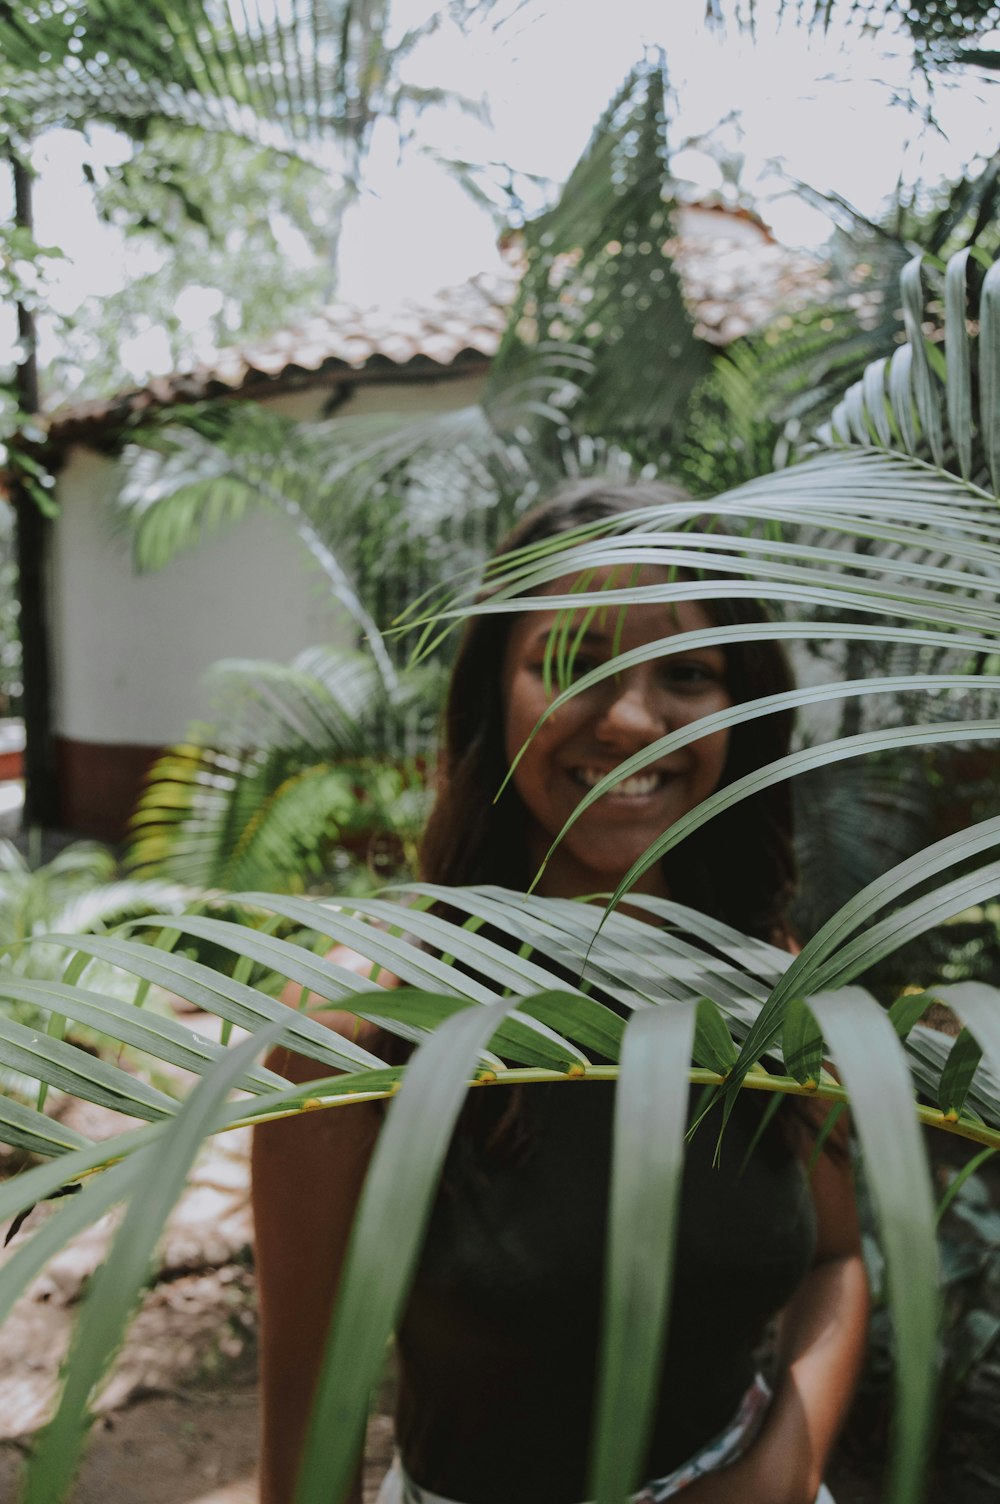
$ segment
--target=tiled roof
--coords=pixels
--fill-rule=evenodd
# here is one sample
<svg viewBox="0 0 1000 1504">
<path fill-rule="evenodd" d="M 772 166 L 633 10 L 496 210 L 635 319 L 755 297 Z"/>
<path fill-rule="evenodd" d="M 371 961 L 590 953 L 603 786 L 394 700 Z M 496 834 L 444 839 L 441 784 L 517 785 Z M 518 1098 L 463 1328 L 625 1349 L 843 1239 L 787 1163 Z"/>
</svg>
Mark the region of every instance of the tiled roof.
<svg viewBox="0 0 1000 1504">
<path fill-rule="evenodd" d="M 309 386 L 320 373 L 326 382 L 416 379 L 484 370 L 499 345 L 521 276 L 515 241 L 506 265 L 494 273 L 482 273 L 419 304 L 413 301 L 364 309 L 341 303 L 330 304 L 299 324 L 260 340 L 227 349 L 194 368 L 151 379 L 146 385 L 109 398 L 73 403 L 52 413 L 48 419 L 49 436 L 59 443 L 92 436 L 151 409 L 223 395 L 259 395 Z M 671 248 L 701 337 L 722 346 L 757 327 L 780 308 L 793 308 L 823 297 L 830 290 L 822 265 L 813 258 L 777 245 L 764 227 L 747 214 L 720 207 L 699 205 L 681 209 L 677 239 Z"/>
</svg>

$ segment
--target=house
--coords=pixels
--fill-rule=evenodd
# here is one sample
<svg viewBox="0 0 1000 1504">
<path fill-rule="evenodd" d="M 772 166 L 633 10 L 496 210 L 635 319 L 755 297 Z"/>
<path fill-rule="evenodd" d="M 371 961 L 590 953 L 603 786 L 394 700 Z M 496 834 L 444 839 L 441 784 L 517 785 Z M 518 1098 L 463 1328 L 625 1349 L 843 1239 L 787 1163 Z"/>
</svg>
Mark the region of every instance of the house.
<svg viewBox="0 0 1000 1504">
<path fill-rule="evenodd" d="M 256 516 L 184 555 L 156 575 L 137 576 L 126 543 L 109 529 L 108 502 L 118 485 L 114 447 L 129 420 L 193 400 L 253 399 L 296 419 L 391 412 L 401 418 L 467 406 L 478 399 L 516 291 L 518 271 L 513 265 L 499 275 L 480 275 L 422 305 L 363 311 L 337 304 L 266 340 L 222 352 L 211 363 L 167 376 L 107 400 L 78 403 L 47 418 L 48 437 L 56 457 L 58 517 L 49 530 L 49 558 L 41 575 L 42 617 L 48 624 L 52 680 L 49 727 L 60 824 L 68 832 L 119 841 L 146 771 L 164 746 L 182 737 L 188 724 L 211 713 L 202 678 L 211 664 L 224 656 L 287 659 L 314 642 L 351 641 L 354 634 L 314 575 L 304 574 L 301 547 L 290 529 L 271 516 Z M 745 211 L 695 204 L 679 211 L 676 259 L 702 336 L 722 345 L 762 321 L 778 307 L 820 297 L 827 286 L 817 262 L 777 246 L 763 225 Z"/>
</svg>

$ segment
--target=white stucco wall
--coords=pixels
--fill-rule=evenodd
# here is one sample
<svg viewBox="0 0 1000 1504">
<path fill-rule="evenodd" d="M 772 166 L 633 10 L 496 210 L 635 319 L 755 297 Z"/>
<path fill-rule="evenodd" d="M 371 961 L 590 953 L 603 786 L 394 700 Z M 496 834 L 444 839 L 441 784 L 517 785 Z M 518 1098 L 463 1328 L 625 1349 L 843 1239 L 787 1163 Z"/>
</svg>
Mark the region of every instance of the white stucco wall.
<svg viewBox="0 0 1000 1504">
<path fill-rule="evenodd" d="M 57 735 L 91 743 L 159 746 L 181 738 L 190 720 L 210 717 L 211 705 L 202 680 L 207 667 L 222 657 L 263 657 L 285 661 L 309 645 L 356 641 L 356 629 L 332 598 L 326 584 L 288 524 L 270 516 L 254 516 L 186 552 L 157 574 L 135 575 L 126 543 L 111 534 L 105 510 L 116 483 L 115 463 L 77 445 L 58 478 L 57 497 L 61 510 L 55 529 L 52 561 L 54 728 Z M 399 411 L 402 421 L 421 412 L 456 408 L 477 399 L 482 382 L 473 379 L 426 385 L 380 385 L 362 389 L 340 412 Z M 276 400 L 274 408 L 294 417 L 315 417 L 325 394 L 312 392 Z"/>
</svg>

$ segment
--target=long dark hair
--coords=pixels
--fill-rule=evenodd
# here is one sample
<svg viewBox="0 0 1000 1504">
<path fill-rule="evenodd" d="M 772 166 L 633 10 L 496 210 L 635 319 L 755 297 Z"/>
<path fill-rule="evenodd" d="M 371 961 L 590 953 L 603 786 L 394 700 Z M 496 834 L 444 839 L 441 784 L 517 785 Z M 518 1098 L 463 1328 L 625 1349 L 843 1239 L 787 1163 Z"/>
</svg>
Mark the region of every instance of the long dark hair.
<svg viewBox="0 0 1000 1504">
<path fill-rule="evenodd" d="M 493 803 L 506 771 L 501 671 L 513 614 L 503 613 L 472 617 L 466 627 L 454 666 L 445 713 L 436 800 L 425 830 L 420 856 L 424 879 L 449 886 L 487 883 L 525 890 L 534 875 L 527 848 L 527 813 L 513 784 Z M 775 941 L 787 933 L 787 911 L 795 886 L 791 801 L 787 782 L 782 782 L 714 817 L 664 858 L 664 874 L 671 898 L 758 937 Z M 684 492 L 665 484 L 580 481 L 564 487 L 526 515 L 498 547 L 495 558 L 578 527 L 610 519 L 639 508 L 690 501 Z M 794 684 L 786 656 L 778 642 L 757 641 L 724 645 L 728 689 L 734 704 L 791 689 Z M 788 752 L 792 714 L 780 711 L 733 728 L 720 787 Z M 766 623 L 770 618 L 763 603 L 742 597 L 699 602 L 714 625 Z"/>
</svg>

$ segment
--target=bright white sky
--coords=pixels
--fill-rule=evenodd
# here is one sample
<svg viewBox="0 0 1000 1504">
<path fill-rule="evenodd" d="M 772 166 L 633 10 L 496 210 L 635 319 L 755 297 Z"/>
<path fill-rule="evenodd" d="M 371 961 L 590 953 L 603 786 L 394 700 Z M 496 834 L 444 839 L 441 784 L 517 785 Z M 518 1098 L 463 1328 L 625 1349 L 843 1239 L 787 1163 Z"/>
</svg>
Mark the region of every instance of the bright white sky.
<svg viewBox="0 0 1000 1504">
<path fill-rule="evenodd" d="M 780 30 L 763 20 L 759 42 L 710 30 L 704 23 L 705 0 L 619 0 L 607 7 L 582 0 L 505 0 L 506 24 L 484 26 L 470 39 L 444 27 L 415 54 L 406 72 L 410 82 L 440 86 L 490 101 L 491 129 L 453 109 L 425 113 L 416 140 L 400 154 L 398 135 L 390 125 L 378 131 L 369 163 L 366 199 L 345 220 L 338 296 L 361 305 L 423 297 L 496 264 L 496 225 L 427 154 L 427 148 L 475 162 L 501 162 L 557 182 L 565 179 L 602 110 L 646 45 L 664 47 L 677 98 L 671 136 L 675 170 L 704 194 L 723 187 L 719 170 L 709 153 L 682 143 L 710 133 L 716 145 L 743 155 L 742 187 L 755 199 L 780 240 L 793 245 L 819 246 L 829 233 L 829 222 L 790 188 L 786 176 L 841 193 L 864 212 L 876 215 L 898 179 L 932 183 L 957 174 L 975 157 L 998 149 L 1000 113 L 989 85 L 939 86 L 934 107 L 943 133 L 929 132 L 901 106 L 891 107 L 892 92 L 909 76 L 905 46 L 887 34 L 862 42 L 855 33 L 811 37 L 788 22 Z M 157 256 L 97 222 L 81 172 L 81 161 L 124 157 L 127 149 L 110 131 L 97 131 L 87 148 L 70 132 L 52 132 L 38 144 L 37 238 L 63 246 L 70 258 L 53 272 L 50 298 L 59 311 L 70 314 L 85 297 L 106 296 Z M 192 358 L 205 355 L 206 323 L 218 306 L 217 294 L 195 287 L 182 297 L 179 312 L 190 333 Z M 164 331 L 151 331 L 122 352 L 137 381 L 172 365 Z M 396 0 L 394 22 L 401 30 L 434 10 L 427 0 Z M 47 331 L 43 359 L 52 352 L 53 332 Z"/>
</svg>

